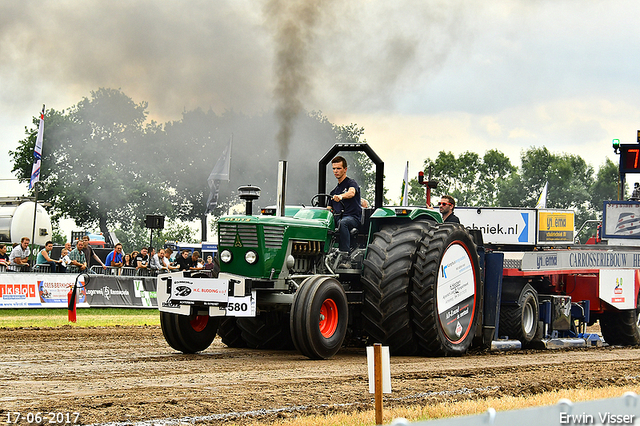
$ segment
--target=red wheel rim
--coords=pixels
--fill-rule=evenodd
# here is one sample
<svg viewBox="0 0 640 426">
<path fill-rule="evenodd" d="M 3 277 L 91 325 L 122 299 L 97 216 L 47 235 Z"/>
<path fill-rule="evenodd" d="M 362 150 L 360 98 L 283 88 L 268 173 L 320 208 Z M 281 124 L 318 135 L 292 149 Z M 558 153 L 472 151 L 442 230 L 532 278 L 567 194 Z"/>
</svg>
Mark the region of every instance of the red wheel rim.
<svg viewBox="0 0 640 426">
<path fill-rule="evenodd" d="M 190 324 L 194 331 L 199 332 L 203 331 L 206 327 L 207 326 L 209 317 L 205 315 L 197 315 L 194 319 L 190 321 Z"/>
<path fill-rule="evenodd" d="M 336 303 L 331 299 L 326 299 L 323 303 L 320 310 L 320 315 L 319 326 L 321 334 L 326 338 L 330 338 L 335 332 L 337 328 L 339 315 Z"/>
</svg>

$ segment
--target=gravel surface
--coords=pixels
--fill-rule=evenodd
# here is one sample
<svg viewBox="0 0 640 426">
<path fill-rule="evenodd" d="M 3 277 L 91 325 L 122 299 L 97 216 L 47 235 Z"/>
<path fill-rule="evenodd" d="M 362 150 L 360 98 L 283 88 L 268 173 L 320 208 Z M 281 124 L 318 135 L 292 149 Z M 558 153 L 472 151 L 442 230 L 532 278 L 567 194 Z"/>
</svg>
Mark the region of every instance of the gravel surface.
<svg viewBox="0 0 640 426">
<path fill-rule="evenodd" d="M 26 416 L 41 412 L 46 422 L 57 415 L 56 423 L 68 413 L 79 413 L 78 424 L 181 424 L 185 423 L 216 424 L 230 420 L 242 422 L 259 419 L 267 422 L 288 417 L 372 409 L 374 404 L 368 389 L 365 349 L 361 348 L 342 349 L 332 360 L 312 361 L 293 351 L 271 351 L 227 348 L 218 338 L 204 353 L 184 356 L 167 346 L 159 327 L 136 327 L 27 329 L 0 329 L 0 341 L 4 342 L 0 362 L 0 422 L 5 423 L 9 415 L 13 421 L 19 412 L 23 417 L 18 424 L 28 424 Z M 625 386 L 640 383 L 640 348 L 604 348 L 554 351 L 477 352 L 458 358 L 392 357 L 391 369 L 393 393 L 385 396 L 385 407 L 509 395 L 529 395 L 557 389 L 592 388 L 613 385 Z"/>
</svg>

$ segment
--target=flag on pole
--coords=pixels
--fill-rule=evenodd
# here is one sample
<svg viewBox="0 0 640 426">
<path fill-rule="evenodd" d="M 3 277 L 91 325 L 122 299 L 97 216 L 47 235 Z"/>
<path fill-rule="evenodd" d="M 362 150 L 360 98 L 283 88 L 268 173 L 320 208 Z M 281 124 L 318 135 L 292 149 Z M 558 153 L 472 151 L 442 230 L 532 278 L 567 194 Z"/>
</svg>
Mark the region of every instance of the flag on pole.
<svg viewBox="0 0 640 426">
<path fill-rule="evenodd" d="M 210 189 L 210 193 L 207 202 L 205 213 L 206 214 L 212 211 L 217 206 L 220 184 L 221 180 L 229 181 L 231 151 L 233 135 L 231 135 L 229 142 L 214 166 L 210 175 L 208 178 L 208 185 Z"/>
<path fill-rule="evenodd" d="M 29 190 L 33 189 L 35 185 L 39 180 L 41 168 L 42 146 L 43 144 L 44 122 L 44 115 L 45 107 L 43 104 L 43 108 L 40 117 L 39 125 L 34 152 L 34 162 L 30 179 Z"/>
<path fill-rule="evenodd" d="M 547 180 L 540 196 L 537 204 L 534 208 L 541 209 L 545 209 L 546 207 L 547 194 L 548 186 L 548 182 Z"/>
<path fill-rule="evenodd" d="M 402 187 L 401 204 L 401 206 L 408 206 L 408 189 L 409 185 L 408 176 L 408 166 L 409 162 L 407 161 L 405 169 Z"/>
</svg>

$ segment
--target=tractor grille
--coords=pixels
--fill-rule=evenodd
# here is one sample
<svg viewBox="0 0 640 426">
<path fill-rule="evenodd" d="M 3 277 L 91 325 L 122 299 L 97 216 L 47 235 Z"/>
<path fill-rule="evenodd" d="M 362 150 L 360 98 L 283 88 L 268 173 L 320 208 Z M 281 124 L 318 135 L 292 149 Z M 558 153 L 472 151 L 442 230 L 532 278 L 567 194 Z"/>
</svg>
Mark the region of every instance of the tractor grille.
<svg viewBox="0 0 640 426">
<path fill-rule="evenodd" d="M 284 227 L 280 226 L 270 225 L 264 225 L 263 228 L 265 244 L 265 248 L 274 248 L 278 249 L 282 247 L 282 245 L 284 234 Z"/>
<path fill-rule="evenodd" d="M 258 247 L 258 239 L 256 226 L 252 224 L 226 223 L 219 223 L 219 242 L 220 246 L 251 247 Z"/>
<path fill-rule="evenodd" d="M 323 244 L 319 241 L 293 241 L 291 254 L 295 256 L 313 256 L 317 255 L 321 253 Z"/>
</svg>

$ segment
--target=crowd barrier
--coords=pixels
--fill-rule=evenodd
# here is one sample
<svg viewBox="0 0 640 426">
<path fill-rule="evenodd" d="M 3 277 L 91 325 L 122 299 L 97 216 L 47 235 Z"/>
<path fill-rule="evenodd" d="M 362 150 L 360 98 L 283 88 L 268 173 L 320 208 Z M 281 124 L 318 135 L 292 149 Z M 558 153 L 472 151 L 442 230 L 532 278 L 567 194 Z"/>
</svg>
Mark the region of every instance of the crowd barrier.
<svg viewBox="0 0 640 426">
<path fill-rule="evenodd" d="M 95 274 L 89 275 L 89 281 L 85 284 L 78 280 L 79 274 L 39 273 L 0 273 L 0 308 L 66 308 L 68 301 L 68 292 L 77 284 L 78 307 L 157 307 L 156 288 L 156 278 L 149 276 L 131 276 L 101 275 Z"/>
</svg>

